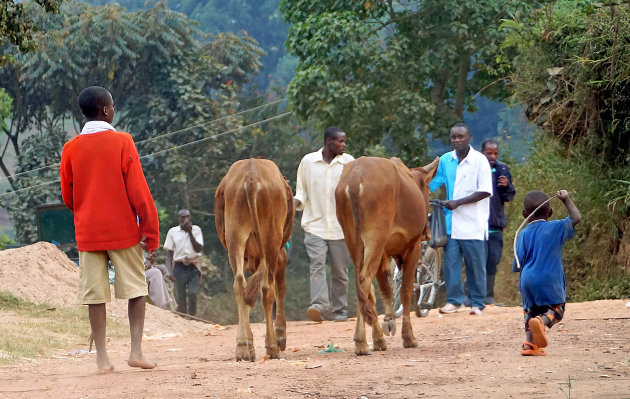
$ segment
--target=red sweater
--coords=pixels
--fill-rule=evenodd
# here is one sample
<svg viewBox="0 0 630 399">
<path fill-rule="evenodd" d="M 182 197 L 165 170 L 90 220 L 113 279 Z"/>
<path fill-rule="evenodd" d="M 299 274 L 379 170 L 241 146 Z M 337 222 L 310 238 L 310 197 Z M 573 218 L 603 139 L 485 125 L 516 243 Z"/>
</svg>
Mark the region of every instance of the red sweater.
<svg viewBox="0 0 630 399">
<path fill-rule="evenodd" d="M 155 250 L 159 244 L 159 222 L 156 207 L 145 179 L 138 154 L 131 136 L 126 132 L 105 131 L 96 133 L 78 135 L 64 145 L 60 166 L 61 188 L 64 203 L 74 213 L 75 235 L 79 251 L 96 251 L 128 248 L 139 243 L 142 236 L 146 236 L 146 245 L 149 250 Z"/>
</svg>

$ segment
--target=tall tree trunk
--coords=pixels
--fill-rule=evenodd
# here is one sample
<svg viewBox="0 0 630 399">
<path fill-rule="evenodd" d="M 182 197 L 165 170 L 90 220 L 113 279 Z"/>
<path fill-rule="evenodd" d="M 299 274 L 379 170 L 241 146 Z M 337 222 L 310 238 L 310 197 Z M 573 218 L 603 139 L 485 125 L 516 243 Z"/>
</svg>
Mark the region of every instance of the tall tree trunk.
<svg viewBox="0 0 630 399">
<path fill-rule="evenodd" d="M 466 54 L 463 54 L 460 59 L 458 66 L 458 74 L 455 100 L 454 107 L 454 112 L 457 117 L 461 120 L 463 120 L 464 103 L 466 96 L 466 89 L 467 85 L 468 75 L 470 64 L 470 56 Z"/>
</svg>

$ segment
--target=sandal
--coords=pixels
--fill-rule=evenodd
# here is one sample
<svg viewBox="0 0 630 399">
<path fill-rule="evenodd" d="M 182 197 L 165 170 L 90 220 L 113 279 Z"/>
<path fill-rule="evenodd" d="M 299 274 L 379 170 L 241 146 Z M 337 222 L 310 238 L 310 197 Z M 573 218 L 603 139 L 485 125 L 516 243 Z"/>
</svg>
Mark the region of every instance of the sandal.
<svg viewBox="0 0 630 399">
<path fill-rule="evenodd" d="M 546 355 L 546 351 L 545 351 L 534 344 L 527 341 L 525 341 L 522 346 L 521 355 L 526 356 L 544 356 Z M 529 346 L 532 349 L 528 349 Z"/>
<path fill-rule="evenodd" d="M 530 331 L 532 335 L 532 340 L 539 348 L 543 348 L 547 346 L 548 342 L 546 338 L 545 325 L 544 325 L 540 316 L 530 319 L 528 323 Z"/>
</svg>

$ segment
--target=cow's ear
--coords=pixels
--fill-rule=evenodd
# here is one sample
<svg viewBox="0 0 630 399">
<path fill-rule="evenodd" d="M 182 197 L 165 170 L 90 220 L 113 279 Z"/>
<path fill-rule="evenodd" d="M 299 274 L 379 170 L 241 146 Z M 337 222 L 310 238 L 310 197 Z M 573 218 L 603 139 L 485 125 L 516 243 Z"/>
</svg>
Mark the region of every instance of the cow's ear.
<svg viewBox="0 0 630 399">
<path fill-rule="evenodd" d="M 423 167 L 423 169 L 426 173 L 425 177 L 425 181 L 428 183 L 432 181 L 432 180 L 435 176 L 437 172 L 439 164 L 439 157 L 436 157 L 431 163 Z"/>
</svg>

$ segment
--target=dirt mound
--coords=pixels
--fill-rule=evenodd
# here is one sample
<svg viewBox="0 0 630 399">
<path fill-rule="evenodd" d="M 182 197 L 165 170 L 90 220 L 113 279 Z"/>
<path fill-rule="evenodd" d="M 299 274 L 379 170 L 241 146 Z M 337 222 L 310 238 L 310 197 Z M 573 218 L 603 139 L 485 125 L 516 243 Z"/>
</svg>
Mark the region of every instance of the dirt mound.
<svg viewBox="0 0 630 399">
<path fill-rule="evenodd" d="M 79 278 L 79 267 L 54 245 L 46 242 L 39 242 L 31 245 L 15 249 L 0 251 L 0 291 L 8 292 L 15 296 L 35 303 L 55 305 L 77 306 L 77 294 Z M 148 304 L 146 312 L 145 329 L 148 334 L 179 333 L 194 331 L 201 331 L 214 327 L 208 324 L 183 319 L 170 312 Z M 118 319 L 127 320 L 127 301 L 115 299 L 112 291 L 112 302 L 107 304 L 108 314 Z"/>
<path fill-rule="evenodd" d="M 46 242 L 39 242 L 35 244 L 19 248 L 0 251 L 0 290 L 35 303 L 44 303 L 58 305 L 67 305 L 76 304 L 76 296 L 79 278 L 79 270 L 76 264 L 54 245 Z"/>
</svg>

